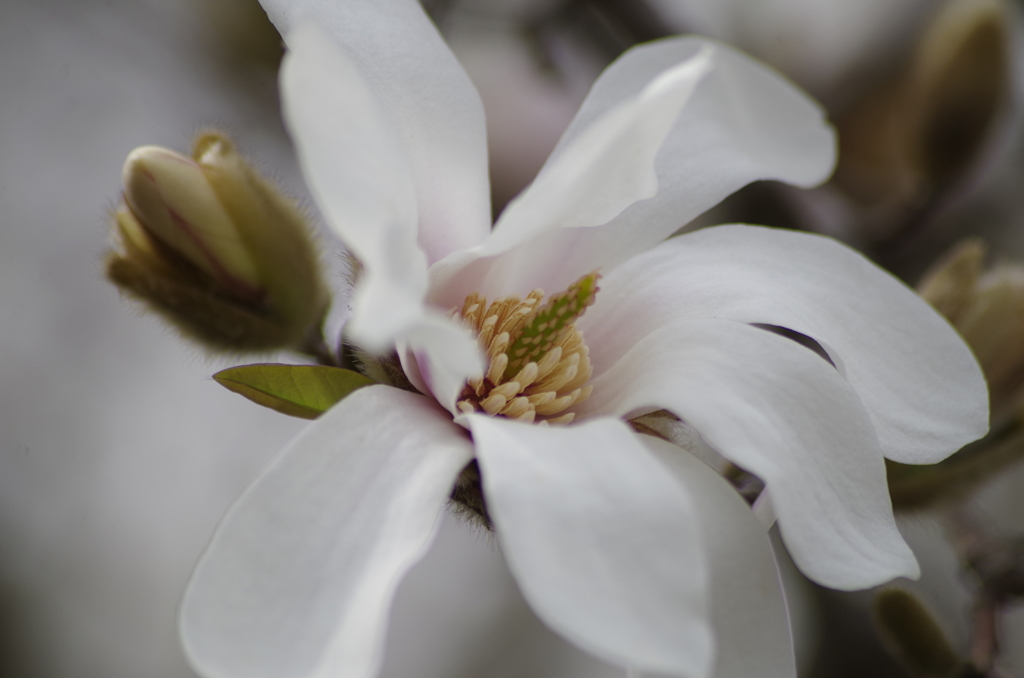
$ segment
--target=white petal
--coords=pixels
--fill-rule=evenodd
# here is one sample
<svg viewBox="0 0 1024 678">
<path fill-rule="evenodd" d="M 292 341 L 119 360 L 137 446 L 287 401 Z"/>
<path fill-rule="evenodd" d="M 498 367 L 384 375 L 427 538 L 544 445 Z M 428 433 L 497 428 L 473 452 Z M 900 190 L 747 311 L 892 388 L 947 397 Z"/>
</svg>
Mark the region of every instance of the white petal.
<svg viewBox="0 0 1024 678">
<path fill-rule="evenodd" d="M 935 463 L 986 432 L 988 425 L 988 392 L 979 367 L 966 345 L 944 320 L 909 288 L 852 250 L 826 237 L 758 227 L 723 225 L 678 237 L 631 261 L 603 279 L 596 303 L 578 323 L 587 338 L 596 374 L 607 367 L 649 331 L 675 319 L 710 317 L 783 326 L 816 339 L 853 387 L 870 415 L 885 457 L 907 463 Z"/>
<path fill-rule="evenodd" d="M 656 77 L 638 94 L 605 112 L 569 143 L 562 152 L 545 166 L 531 185 L 507 207 L 496 224 L 493 235 L 478 249 L 483 256 L 500 253 L 545 231 L 557 228 L 596 226 L 607 222 L 636 201 L 654 196 L 659 188 L 654 166 L 655 158 L 680 111 L 712 67 L 712 48 L 708 46 L 686 61 L 667 70 Z"/>
<path fill-rule="evenodd" d="M 406 334 L 398 349 L 404 371 L 411 381 L 422 393 L 430 394 L 452 413 L 456 413 L 456 401 L 469 378 L 481 375 L 484 369 L 484 358 L 476 338 L 465 328 L 448 318 L 432 312 L 429 313 Z"/>
<path fill-rule="evenodd" d="M 710 574 L 710 605 L 717 651 L 714 678 L 795 678 L 796 670 L 792 639 L 785 601 L 769 538 L 746 504 L 729 484 L 704 463 L 673 444 L 645 435 L 643 441 L 675 475 L 688 494 L 696 510 Z"/>
<path fill-rule="evenodd" d="M 193 666 L 206 678 L 373 678 L 379 667 L 391 600 L 402 576 L 426 552 L 457 473 L 472 457 L 472 447 L 463 430 L 452 423 L 449 415 L 425 397 L 382 386 L 373 386 L 355 392 L 312 424 L 237 501 L 223 520 L 194 573 L 183 600 L 180 623 L 184 647 Z"/>
<path fill-rule="evenodd" d="M 622 415 L 665 408 L 682 418 L 725 457 L 763 479 L 768 485 L 784 539 L 800 569 L 818 583 L 843 590 L 868 587 L 901 575 L 916 577 L 917 563 L 895 526 L 881 453 L 869 418 L 852 387 L 823 359 L 793 341 L 745 324 L 723 320 L 696 320 L 668 325 L 648 334 L 612 367 L 593 381 L 593 395 L 576 409 L 582 416 Z"/>
<path fill-rule="evenodd" d="M 555 228 L 493 260 L 468 261 L 457 257 L 432 271 L 432 295 L 441 298 L 435 288 L 445 287 L 444 305 L 455 304 L 471 291 L 480 291 L 479 281 L 487 277 L 500 293 L 525 293 L 537 286 L 549 291 L 561 290 L 581 275 L 601 267 L 605 272 L 637 253 L 645 251 L 745 184 L 758 179 L 776 179 L 804 186 L 816 185 L 830 174 L 835 160 L 835 137 L 819 106 L 773 71 L 725 45 L 696 37 L 662 40 L 630 50 L 603 72 L 541 174 L 554 170 L 590 132 L 591 126 L 614 108 L 638 95 L 652 78 L 712 45 L 712 68 L 686 102 L 656 158 L 657 196 L 635 203 L 606 224 L 589 228 Z M 569 221 L 559 225 L 579 225 Z"/>
<path fill-rule="evenodd" d="M 476 245 L 489 233 L 491 221 L 484 117 L 481 101 L 471 82 L 416 0 L 261 0 L 264 7 L 290 47 L 294 47 L 292 30 L 306 21 L 314 21 L 346 49 L 369 84 L 390 124 L 396 129 L 410 161 L 419 210 L 419 243 L 432 263 L 451 252 Z"/>
<path fill-rule="evenodd" d="M 597 657 L 640 670 L 697 678 L 710 675 L 714 653 L 706 603 L 707 576 L 699 531 L 688 496 L 621 420 L 606 419 L 568 428 L 547 428 L 478 415 L 464 417 L 472 431 L 483 476 L 485 496 L 509 565 L 529 604 L 550 627 Z"/>
<path fill-rule="evenodd" d="M 284 111 L 309 186 L 330 225 L 363 264 L 364 272 L 356 291 L 350 331 L 357 340 L 371 348 L 382 348 L 420 316 L 426 287 L 427 262 L 416 241 L 417 223 L 416 198 L 407 157 L 354 61 L 318 27 L 308 23 L 297 27 L 290 35 L 290 48 L 280 72 Z"/>
</svg>

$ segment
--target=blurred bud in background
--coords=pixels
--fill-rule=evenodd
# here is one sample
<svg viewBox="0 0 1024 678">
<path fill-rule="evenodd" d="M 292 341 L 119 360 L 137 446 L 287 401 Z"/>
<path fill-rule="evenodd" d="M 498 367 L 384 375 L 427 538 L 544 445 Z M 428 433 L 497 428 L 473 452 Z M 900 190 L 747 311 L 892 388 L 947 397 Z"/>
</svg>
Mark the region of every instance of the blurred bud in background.
<svg viewBox="0 0 1024 678">
<path fill-rule="evenodd" d="M 991 431 L 985 438 L 969 445 L 939 464 L 918 466 L 887 462 L 890 490 L 895 508 L 905 510 L 950 506 L 964 500 L 984 483 L 1024 457 L 1024 298 L 1024 266 L 1007 262 L 985 267 L 986 246 L 980 239 L 970 238 L 960 243 L 932 266 L 918 285 L 918 292 L 955 327 L 973 351 L 988 381 L 991 413 Z"/>
<path fill-rule="evenodd" d="M 851 201 L 850 208 L 858 212 L 860 237 L 873 244 L 895 238 L 929 220 L 970 178 L 1008 121 L 1007 111 L 1011 96 L 1008 7 L 1000 0 L 953 0 L 942 7 L 918 41 L 913 55 L 900 73 L 867 93 L 836 118 L 840 139 L 840 159 L 833 184 Z"/>
<path fill-rule="evenodd" d="M 954 325 L 975 353 L 989 384 L 993 429 L 1004 427 L 1009 418 L 1020 418 L 1022 397 L 1024 393 L 1024 265 L 1009 263 L 1001 263 L 986 269 L 984 263 L 986 248 L 981 240 L 972 238 L 961 243 L 933 266 L 918 285 L 919 293 Z"/>
<path fill-rule="evenodd" d="M 141 300 L 172 322 L 186 335 L 214 349 L 236 351 L 301 347 L 310 333 L 318 330 L 329 299 L 321 279 L 317 255 L 306 220 L 296 206 L 250 167 L 225 137 L 211 131 L 197 137 L 191 158 L 154 145 L 137 148 L 128 157 L 123 170 L 124 201 L 115 214 L 115 229 L 121 248 L 107 257 L 107 277 L 123 291 Z"/>
</svg>

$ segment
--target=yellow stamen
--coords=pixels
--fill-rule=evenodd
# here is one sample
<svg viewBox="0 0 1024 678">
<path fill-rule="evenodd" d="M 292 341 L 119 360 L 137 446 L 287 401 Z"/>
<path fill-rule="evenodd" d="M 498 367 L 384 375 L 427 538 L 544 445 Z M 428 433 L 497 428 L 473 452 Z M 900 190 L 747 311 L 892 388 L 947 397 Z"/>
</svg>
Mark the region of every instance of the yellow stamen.
<svg viewBox="0 0 1024 678">
<path fill-rule="evenodd" d="M 569 424 L 576 414 L 565 410 L 589 397 L 592 387 L 587 385 L 592 373 L 588 349 L 574 323 L 593 302 L 597 289 L 597 273 L 592 273 L 580 279 L 565 291 L 549 298 L 545 303 L 543 290 L 534 290 L 524 299 L 512 296 L 497 299 L 488 304 L 486 299 L 475 293 L 467 296 L 459 314 L 463 325 L 477 333 L 480 345 L 488 360 L 488 369 L 483 377 L 469 381 L 457 405 L 461 413 L 480 412 L 545 426 Z"/>
<path fill-rule="evenodd" d="M 503 396 L 499 394 L 492 394 L 482 401 L 480 405 L 483 410 L 489 414 L 497 414 L 507 403 L 507 399 Z"/>
<path fill-rule="evenodd" d="M 501 378 L 504 373 L 508 358 L 506 354 L 502 353 L 492 358 L 486 377 L 491 384 L 498 385 L 501 383 Z"/>
<path fill-rule="evenodd" d="M 515 398 L 522 390 L 520 384 L 515 381 L 507 382 L 491 390 L 491 394 L 501 395 L 507 399 Z"/>
<path fill-rule="evenodd" d="M 564 425 L 570 423 L 575 418 L 575 413 L 570 412 L 564 415 L 551 419 L 545 421 L 544 423 L 551 425 Z"/>
</svg>

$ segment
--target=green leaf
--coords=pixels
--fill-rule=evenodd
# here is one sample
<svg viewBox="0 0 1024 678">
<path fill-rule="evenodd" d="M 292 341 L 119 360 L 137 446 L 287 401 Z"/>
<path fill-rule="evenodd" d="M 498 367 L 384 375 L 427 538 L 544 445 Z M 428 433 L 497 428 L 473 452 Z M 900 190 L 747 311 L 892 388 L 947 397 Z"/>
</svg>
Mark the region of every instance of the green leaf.
<svg viewBox="0 0 1024 678">
<path fill-rule="evenodd" d="M 325 366 L 274 364 L 254 364 L 222 370 L 213 376 L 216 381 L 230 390 L 241 395 L 258 404 L 288 415 L 308 419 L 315 419 L 322 413 L 358 388 L 376 383 L 371 379 L 351 370 Z"/>
</svg>

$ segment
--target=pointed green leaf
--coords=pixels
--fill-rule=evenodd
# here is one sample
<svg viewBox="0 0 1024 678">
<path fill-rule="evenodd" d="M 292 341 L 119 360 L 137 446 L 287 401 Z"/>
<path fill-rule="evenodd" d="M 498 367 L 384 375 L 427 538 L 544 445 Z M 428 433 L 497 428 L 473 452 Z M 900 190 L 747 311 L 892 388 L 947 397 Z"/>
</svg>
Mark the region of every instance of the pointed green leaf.
<svg viewBox="0 0 1024 678">
<path fill-rule="evenodd" d="M 258 404 L 288 415 L 308 419 L 315 419 L 326 410 L 358 388 L 376 383 L 371 379 L 351 370 L 316 365 L 253 364 L 224 370 L 214 375 L 215 380 L 228 389 L 245 397 Z"/>
</svg>

